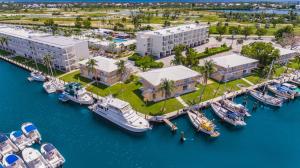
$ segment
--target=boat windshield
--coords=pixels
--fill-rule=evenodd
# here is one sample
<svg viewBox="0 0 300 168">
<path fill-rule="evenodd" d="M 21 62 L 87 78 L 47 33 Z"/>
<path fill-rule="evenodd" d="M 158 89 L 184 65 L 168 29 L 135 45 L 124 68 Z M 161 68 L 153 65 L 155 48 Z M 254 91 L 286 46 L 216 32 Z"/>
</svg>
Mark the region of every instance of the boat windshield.
<svg viewBox="0 0 300 168">
<path fill-rule="evenodd" d="M 123 112 L 127 112 L 131 110 L 131 106 L 128 105 L 126 106 L 121 109 L 120 108 L 121 112 L 125 113 Z"/>
</svg>

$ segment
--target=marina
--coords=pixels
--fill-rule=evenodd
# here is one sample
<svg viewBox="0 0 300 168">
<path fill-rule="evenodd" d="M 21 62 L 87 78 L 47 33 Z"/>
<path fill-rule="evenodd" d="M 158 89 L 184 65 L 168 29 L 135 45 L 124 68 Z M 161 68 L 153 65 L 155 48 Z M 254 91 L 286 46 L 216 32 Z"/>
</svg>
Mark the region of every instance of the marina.
<svg viewBox="0 0 300 168">
<path fill-rule="evenodd" d="M 0 101 L 2 107 L 6 107 L 0 113 L 6 118 L 1 118 L 9 121 L 26 122 L 28 119 L 38 125 L 40 131 L 49 130 L 41 133 L 43 138 L 55 143 L 64 155 L 67 161 L 65 167 L 81 167 L 83 163 L 91 167 L 96 165 L 100 160 L 104 167 L 134 167 L 138 166 L 147 167 L 160 166 L 171 167 L 183 166 L 188 162 L 196 166 L 199 160 L 205 165 L 210 165 L 211 160 L 217 158 L 222 160 L 222 166 L 231 165 L 231 161 L 224 151 L 230 151 L 231 157 L 237 156 L 239 150 L 246 150 L 250 151 L 252 159 L 259 161 L 273 160 L 275 158 L 280 158 L 280 162 L 272 162 L 271 166 L 276 167 L 287 166 L 293 162 L 293 167 L 295 165 L 299 149 L 296 145 L 300 138 L 291 133 L 296 131 L 299 126 L 297 121 L 300 117 L 296 107 L 300 103 L 298 99 L 283 104 L 281 108 L 275 110 L 269 107 L 260 105 L 258 109 L 252 113 L 252 117 L 247 120 L 247 127 L 237 130 L 225 125 L 208 109 L 204 111 L 209 119 L 215 118 L 217 126 L 221 135 L 217 140 L 208 139 L 204 136 L 198 135 L 190 122 L 185 116 L 171 121 L 175 123 L 180 131 L 184 131 L 186 139 L 184 145 L 178 145 L 179 138 L 180 134 L 171 135 L 164 125 L 154 125 L 155 128 L 141 136 L 133 135 L 124 131 L 101 119 L 89 111 L 86 107 L 73 104 L 69 104 L 59 103 L 57 94 L 49 95 L 45 93 L 41 84 L 37 83 L 31 83 L 25 80 L 29 73 L 0 60 L 1 72 L 8 72 L 1 74 L 3 80 L 1 88 L 7 88 L 5 90 L 15 89 L 14 95 L 6 93 L 6 97 Z M 182 161 L 176 163 L 176 166 L 172 163 L 154 155 L 158 145 L 160 146 L 160 153 L 170 160 L 178 159 Z M 15 123 L 8 122 L 2 128 L 3 133 L 18 129 Z M 241 157 L 235 164 L 246 167 L 255 166 Z M 258 152 L 257 144 L 267 146 L 270 150 Z M 255 102 L 249 98 L 247 106 L 250 110 Z M 10 106 L 10 103 L 14 103 L 15 97 L 19 97 L 18 106 Z M 108 157 L 123 158 L 122 160 L 107 161 Z M 31 101 L 25 98 L 34 94 L 36 101 Z M 243 97 L 238 97 L 234 100 L 239 103 L 243 102 Z M 277 154 L 269 156 L 268 152 L 276 149 Z M 290 136 L 289 143 L 279 147 L 286 142 L 286 136 Z M 89 144 L 80 144 L 85 141 L 82 139 L 89 139 Z M 200 158 L 196 157 L 202 154 L 206 156 Z M 289 156 L 285 155 L 287 148 Z M 269 136 L 264 136 L 267 131 Z M 179 149 L 181 154 L 176 154 Z M 91 160 L 97 160 L 97 162 L 91 162 Z M 281 130 L 280 135 L 277 129 Z M 86 152 L 86 156 L 81 155 Z M 78 135 L 79 131 L 82 137 Z M 186 154 L 183 158 L 182 154 Z M 196 163 L 194 159 L 198 159 Z M 75 151 L 82 151 L 79 153 Z"/>
</svg>

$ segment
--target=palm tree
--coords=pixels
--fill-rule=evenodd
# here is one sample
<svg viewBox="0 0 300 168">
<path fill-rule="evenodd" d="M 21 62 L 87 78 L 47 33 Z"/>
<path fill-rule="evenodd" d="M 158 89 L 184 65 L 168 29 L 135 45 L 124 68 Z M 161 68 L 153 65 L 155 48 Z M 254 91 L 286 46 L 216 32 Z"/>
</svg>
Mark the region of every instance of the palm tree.
<svg viewBox="0 0 300 168">
<path fill-rule="evenodd" d="M 48 70 L 48 74 L 49 72 L 50 69 L 50 73 L 53 77 L 54 75 L 52 69 L 52 63 L 53 57 L 49 54 L 45 54 L 43 58 L 43 62 L 44 64 L 47 68 Z"/>
<path fill-rule="evenodd" d="M 164 99 L 164 104 L 162 110 L 160 111 L 164 112 L 165 111 L 166 103 L 167 98 L 171 97 L 172 93 L 175 88 L 175 82 L 171 80 L 166 79 L 162 79 L 161 82 L 160 86 L 160 90 L 163 92 L 163 96 L 165 100 Z"/>
<path fill-rule="evenodd" d="M 7 38 L 5 37 L 0 37 L 0 43 L 3 48 L 5 46 L 3 45 L 7 45 Z"/>
<path fill-rule="evenodd" d="M 203 85 L 199 98 L 200 102 L 204 93 L 205 89 L 206 88 L 208 79 L 213 72 L 215 71 L 214 64 L 212 60 L 205 60 L 204 63 L 204 65 L 200 67 L 200 71 L 203 76 L 203 81 L 204 87 Z"/>
<path fill-rule="evenodd" d="M 121 77 L 121 80 L 123 80 L 125 73 L 126 75 L 126 70 L 127 70 L 125 65 L 125 61 L 124 60 L 120 60 L 120 61 L 116 63 L 117 67 L 118 67 L 117 72 Z"/>
<path fill-rule="evenodd" d="M 93 79 L 96 80 L 96 70 L 95 66 L 97 65 L 97 61 L 94 59 L 92 58 L 88 60 L 86 64 L 87 70 L 88 70 L 88 74 L 92 73 L 93 75 Z"/>
</svg>

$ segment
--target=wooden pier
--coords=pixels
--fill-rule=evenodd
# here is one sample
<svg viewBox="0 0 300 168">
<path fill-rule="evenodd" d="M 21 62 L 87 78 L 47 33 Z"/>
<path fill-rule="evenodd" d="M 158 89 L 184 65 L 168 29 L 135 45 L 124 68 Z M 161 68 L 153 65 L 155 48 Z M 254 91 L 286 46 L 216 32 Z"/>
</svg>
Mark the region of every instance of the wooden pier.
<svg viewBox="0 0 300 168">
<path fill-rule="evenodd" d="M 177 126 L 174 124 L 168 119 L 164 118 L 163 121 L 165 124 L 169 126 L 172 132 L 174 132 L 178 130 Z"/>
</svg>

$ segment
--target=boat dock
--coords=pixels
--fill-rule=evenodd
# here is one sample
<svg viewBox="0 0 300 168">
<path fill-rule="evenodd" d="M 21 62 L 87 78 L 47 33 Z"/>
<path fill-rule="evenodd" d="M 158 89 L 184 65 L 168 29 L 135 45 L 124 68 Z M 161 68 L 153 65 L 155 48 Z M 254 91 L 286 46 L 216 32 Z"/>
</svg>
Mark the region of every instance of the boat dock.
<svg viewBox="0 0 300 168">
<path fill-rule="evenodd" d="M 178 129 L 176 125 L 174 124 L 169 120 L 165 118 L 164 117 L 163 121 L 165 124 L 169 126 L 172 132 L 178 131 L 176 130 Z"/>
</svg>

